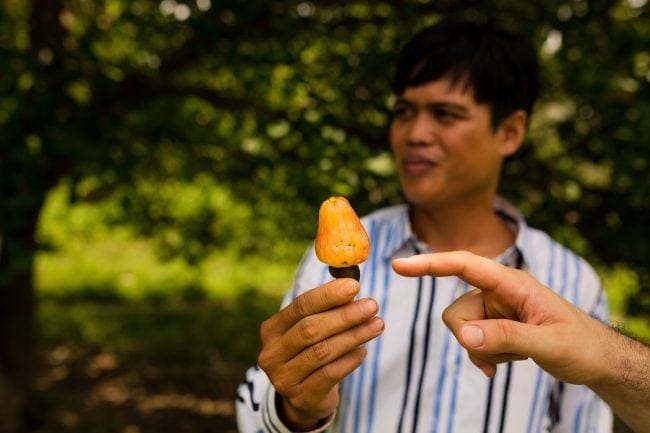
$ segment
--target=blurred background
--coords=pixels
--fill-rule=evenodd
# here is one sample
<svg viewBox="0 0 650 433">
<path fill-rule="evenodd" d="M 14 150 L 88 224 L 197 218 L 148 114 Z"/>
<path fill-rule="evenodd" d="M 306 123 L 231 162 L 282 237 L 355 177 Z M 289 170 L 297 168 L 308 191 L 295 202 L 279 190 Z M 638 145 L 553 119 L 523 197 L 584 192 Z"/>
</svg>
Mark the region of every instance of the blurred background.
<svg viewBox="0 0 650 433">
<path fill-rule="evenodd" d="M 539 47 L 544 85 L 525 148 L 505 166 L 502 193 L 520 206 L 532 225 L 545 230 L 590 260 L 604 280 L 616 325 L 640 339 L 650 339 L 650 168 L 650 26 L 647 0 L 548 0 L 543 2 L 447 0 L 358 1 L 226 0 L 0 0 L 0 432 L 235 432 L 233 395 L 246 367 L 256 361 L 259 323 L 278 308 L 281 294 L 289 287 L 297 261 L 315 234 L 319 203 L 330 195 L 346 195 L 360 214 L 401 201 L 386 137 L 391 97 L 389 88 L 397 52 L 414 30 L 449 15 L 491 21 L 527 36 Z"/>
</svg>

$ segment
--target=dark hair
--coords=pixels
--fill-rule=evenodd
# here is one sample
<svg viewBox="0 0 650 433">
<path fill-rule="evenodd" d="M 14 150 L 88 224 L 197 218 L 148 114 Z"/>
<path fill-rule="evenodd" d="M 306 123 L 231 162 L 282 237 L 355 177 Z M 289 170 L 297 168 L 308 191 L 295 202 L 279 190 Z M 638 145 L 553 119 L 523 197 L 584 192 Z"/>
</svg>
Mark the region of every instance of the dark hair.
<svg viewBox="0 0 650 433">
<path fill-rule="evenodd" d="M 539 91 L 539 67 L 535 50 L 528 41 L 513 34 L 485 24 L 445 19 L 416 33 L 404 46 L 398 59 L 397 68 L 392 90 L 398 95 L 402 94 L 407 87 L 420 85 L 448 76 L 454 85 L 462 84 L 473 89 L 476 102 L 490 105 L 492 116 L 491 121 L 494 129 L 509 115 L 519 109 L 523 109 L 530 115 Z"/>
</svg>

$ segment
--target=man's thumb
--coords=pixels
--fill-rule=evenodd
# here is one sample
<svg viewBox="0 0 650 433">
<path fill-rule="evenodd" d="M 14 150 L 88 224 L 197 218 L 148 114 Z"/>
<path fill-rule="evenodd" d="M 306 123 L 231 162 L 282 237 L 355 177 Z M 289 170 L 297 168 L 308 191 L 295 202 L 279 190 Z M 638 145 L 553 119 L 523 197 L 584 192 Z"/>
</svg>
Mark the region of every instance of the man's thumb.
<svg viewBox="0 0 650 433">
<path fill-rule="evenodd" d="M 506 319 L 488 319 L 484 320 L 467 322 L 461 329 L 462 343 L 466 348 L 475 352 L 488 355 L 507 354 L 516 354 L 531 358 L 536 358 L 546 345 L 545 338 L 538 325 L 532 325 Z"/>
</svg>

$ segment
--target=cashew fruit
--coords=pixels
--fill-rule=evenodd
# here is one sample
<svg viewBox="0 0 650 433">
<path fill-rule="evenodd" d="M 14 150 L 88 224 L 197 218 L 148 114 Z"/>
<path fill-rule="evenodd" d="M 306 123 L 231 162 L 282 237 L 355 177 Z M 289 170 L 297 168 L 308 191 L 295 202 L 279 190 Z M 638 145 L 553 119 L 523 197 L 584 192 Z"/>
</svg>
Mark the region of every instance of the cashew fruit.
<svg viewBox="0 0 650 433">
<path fill-rule="evenodd" d="M 315 252 L 320 261 L 330 266 L 330 272 L 335 276 L 331 268 L 344 268 L 356 266 L 367 259 L 370 249 L 370 242 L 367 234 L 357 215 L 347 199 L 339 196 L 329 198 L 322 203 L 319 212 L 318 230 L 315 242 Z M 339 275 L 346 275 L 345 272 L 338 272 Z"/>
</svg>

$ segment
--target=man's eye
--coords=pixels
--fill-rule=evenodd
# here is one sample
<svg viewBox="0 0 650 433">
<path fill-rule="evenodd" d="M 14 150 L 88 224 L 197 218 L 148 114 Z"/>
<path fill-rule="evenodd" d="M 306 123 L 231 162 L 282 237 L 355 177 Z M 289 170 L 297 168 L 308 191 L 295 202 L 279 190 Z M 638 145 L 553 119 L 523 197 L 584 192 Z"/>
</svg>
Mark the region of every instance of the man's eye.
<svg viewBox="0 0 650 433">
<path fill-rule="evenodd" d="M 451 122 L 459 119 L 460 117 L 459 115 L 453 112 L 445 110 L 437 110 L 435 113 L 435 117 L 439 120 L 443 122 Z"/>
<path fill-rule="evenodd" d="M 409 117 L 413 115 L 414 110 L 410 107 L 403 105 L 398 105 L 393 108 L 393 117 L 399 119 L 404 119 Z"/>
</svg>

